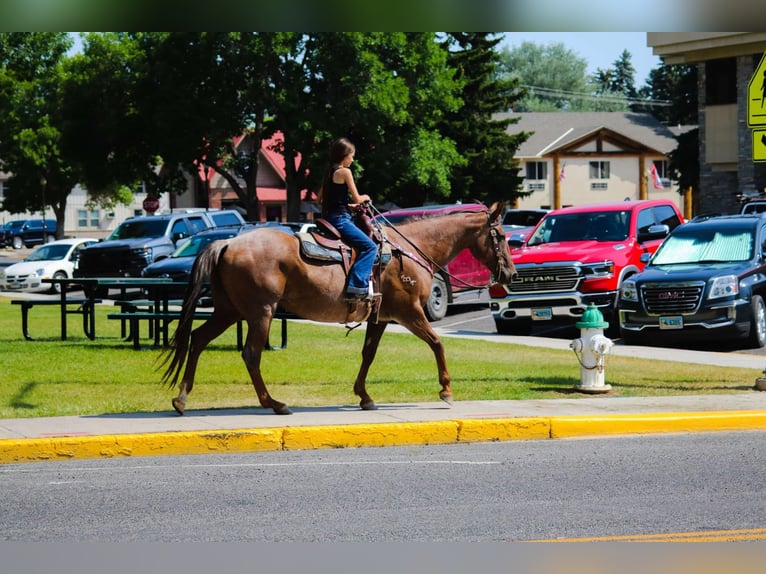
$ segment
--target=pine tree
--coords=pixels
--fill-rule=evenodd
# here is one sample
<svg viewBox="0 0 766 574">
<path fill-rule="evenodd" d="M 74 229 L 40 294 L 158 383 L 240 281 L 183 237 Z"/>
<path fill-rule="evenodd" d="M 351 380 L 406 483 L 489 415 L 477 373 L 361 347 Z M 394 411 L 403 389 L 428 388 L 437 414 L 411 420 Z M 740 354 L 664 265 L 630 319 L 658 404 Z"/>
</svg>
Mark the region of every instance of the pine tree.
<svg viewBox="0 0 766 574">
<path fill-rule="evenodd" d="M 445 117 L 443 133 L 456 142 L 458 151 L 466 161 L 466 165 L 453 171 L 451 182 L 451 199 L 465 201 L 479 200 L 488 203 L 498 200 L 511 201 L 519 195 L 522 179 L 519 175 L 518 166 L 513 159 L 517 149 L 529 136 L 525 133 L 510 135 L 506 131 L 509 125 L 516 122 L 513 118 L 493 119 L 494 114 L 508 111 L 516 99 L 519 88 L 519 79 L 499 80 L 497 74 L 499 55 L 494 49 L 502 37 L 493 38 L 488 33 L 451 33 L 446 46 L 450 49 L 449 62 L 464 85 L 462 94 L 463 104 L 458 111 Z"/>
</svg>

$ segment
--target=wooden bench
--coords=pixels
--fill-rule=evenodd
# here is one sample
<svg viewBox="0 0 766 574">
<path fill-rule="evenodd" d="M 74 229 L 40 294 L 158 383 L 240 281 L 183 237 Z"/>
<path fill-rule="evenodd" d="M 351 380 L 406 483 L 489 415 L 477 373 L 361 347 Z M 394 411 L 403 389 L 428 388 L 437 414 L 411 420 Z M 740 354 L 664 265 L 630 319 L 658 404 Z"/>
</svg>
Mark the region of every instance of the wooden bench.
<svg viewBox="0 0 766 574">
<path fill-rule="evenodd" d="M 66 315 L 73 314 L 77 314 L 82 315 L 83 321 L 83 330 L 86 336 L 92 340 L 95 338 L 95 304 L 102 301 L 98 299 L 77 298 L 75 299 L 67 299 L 65 308 L 62 311 L 61 336 L 62 340 L 66 340 Z M 23 335 L 26 340 L 34 340 L 29 333 L 29 312 L 32 307 L 37 306 L 62 306 L 61 300 L 57 299 L 53 300 L 24 299 L 22 300 L 12 300 L 11 303 L 21 307 L 22 319 L 22 331 Z M 75 306 L 75 308 L 70 308 L 70 306 Z"/>
<path fill-rule="evenodd" d="M 108 314 L 108 319 L 127 322 L 129 326 L 129 334 L 128 339 L 132 341 L 134 349 L 140 349 L 140 322 L 144 321 L 148 322 L 149 337 L 154 337 L 154 347 L 159 346 L 161 337 L 163 346 L 167 346 L 169 339 L 169 326 L 172 321 L 180 320 L 181 312 L 170 311 L 166 312 L 158 311 L 136 311 L 126 311 Z M 287 347 L 287 318 L 295 315 L 277 313 L 274 319 L 281 319 L 281 345 L 276 347 L 269 344 L 268 339 L 265 346 L 266 350 L 279 350 Z M 243 321 L 239 320 L 237 324 L 237 347 L 240 351 L 244 349 Z M 205 320 L 211 318 L 214 312 L 198 310 L 193 316 L 193 320 Z"/>
</svg>

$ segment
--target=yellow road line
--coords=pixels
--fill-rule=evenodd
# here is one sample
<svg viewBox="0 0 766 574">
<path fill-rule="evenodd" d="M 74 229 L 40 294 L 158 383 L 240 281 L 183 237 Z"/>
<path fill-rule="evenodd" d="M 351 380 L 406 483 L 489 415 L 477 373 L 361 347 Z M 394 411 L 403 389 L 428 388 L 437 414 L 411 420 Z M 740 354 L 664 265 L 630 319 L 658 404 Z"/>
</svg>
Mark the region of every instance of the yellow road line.
<svg viewBox="0 0 766 574">
<path fill-rule="evenodd" d="M 625 542 L 729 542 L 755 540 L 766 540 L 766 528 L 757 528 L 753 529 L 729 530 L 661 533 L 591 537 L 548 539 L 531 540 L 531 542 L 602 542 L 606 541 Z"/>
</svg>

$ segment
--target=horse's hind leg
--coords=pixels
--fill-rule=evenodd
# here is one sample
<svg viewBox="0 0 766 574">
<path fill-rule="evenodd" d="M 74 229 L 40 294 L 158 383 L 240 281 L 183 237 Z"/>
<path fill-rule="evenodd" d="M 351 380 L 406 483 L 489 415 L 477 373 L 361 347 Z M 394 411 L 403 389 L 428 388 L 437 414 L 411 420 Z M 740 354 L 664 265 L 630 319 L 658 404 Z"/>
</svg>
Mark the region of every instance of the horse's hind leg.
<svg viewBox="0 0 766 574">
<path fill-rule="evenodd" d="M 190 337 L 190 344 L 184 373 L 179 385 L 179 395 L 172 399 L 172 405 L 178 414 L 183 415 L 188 395 L 192 390 L 197 366 L 200 355 L 210 342 L 219 336 L 236 321 L 236 316 L 229 314 L 215 313 L 199 327 L 193 330 Z"/>
<path fill-rule="evenodd" d="M 291 410 L 285 404 L 275 400 L 270 395 L 261 374 L 260 364 L 263 350 L 267 341 L 271 320 L 269 315 L 255 319 L 248 319 L 248 331 L 242 355 L 244 361 L 261 405 L 265 408 L 271 408 L 277 414 L 292 414 Z"/>
<path fill-rule="evenodd" d="M 354 386 L 354 393 L 360 397 L 360 407 L 364 410 L 374 410 L 377 408 L 373 400 L 366 392 L 366 379 L 371 365 L 374 359 L 382 336 L 387 325 L 387 322 L 376 323 L 368 322 L 367 325 L 364 344 L 362 352 L 362 361 Z"/>
</svg>

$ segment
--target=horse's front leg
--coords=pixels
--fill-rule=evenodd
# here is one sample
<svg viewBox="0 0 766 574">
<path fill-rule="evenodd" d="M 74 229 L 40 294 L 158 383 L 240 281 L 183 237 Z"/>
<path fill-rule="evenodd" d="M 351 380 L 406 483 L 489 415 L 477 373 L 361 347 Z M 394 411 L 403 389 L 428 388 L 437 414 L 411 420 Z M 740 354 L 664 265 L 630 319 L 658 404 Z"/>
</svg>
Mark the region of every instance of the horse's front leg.
<svg viewBox="0 0 766 574">
<path fill-rule="evenodd" d="M 451 406 L 453 403 L 453 397 L 451 387 L 451 377 L 447 369 L 446 360 L 444 349 L 441 339 L 431 326 L 428 320 L 423 316 L 403 325 L 428 344 L 432 351 L 436 360 L 438 373 L 439 382 L 442 388 L 439 394 L 439 398 Z"/>
<path fill-rule="evenodd" d="M 354 393 L 360 397 L 360 407 L 364 410 L 374 410 L 377 408 L 373 400 L 366 392 L 366 380 L 370 366 L 374 360 L 381 338 L 387 326 L 387 322 L 373 323 L 368 321 L 367 325 L 364 344 L 362 351 L 362 361 L 354 386 Z"/>
<path fill-rule="evenodd" d="M 283 403 L 275 400 L 270 395 L 261 374 L 260 364 L 263 350 L 267 340 L 271 321 L 269 316 L 255 319 L 248 319 L 248 331 L 242 356 L 261 405 L 265 408 L 271 408 L 277 414 L 292 414 L 291 410 Z"/>
</svg>

